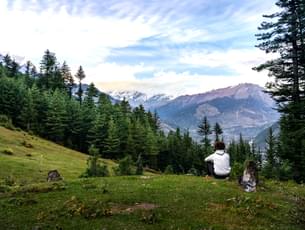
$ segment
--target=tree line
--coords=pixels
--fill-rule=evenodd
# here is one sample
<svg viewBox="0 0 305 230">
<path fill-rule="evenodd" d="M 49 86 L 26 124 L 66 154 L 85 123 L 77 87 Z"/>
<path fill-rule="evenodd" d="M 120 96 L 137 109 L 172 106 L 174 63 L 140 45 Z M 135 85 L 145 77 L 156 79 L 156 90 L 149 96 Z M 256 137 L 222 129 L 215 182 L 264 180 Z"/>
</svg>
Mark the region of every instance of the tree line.
<svg viewBox="0 0 305 230">
<path fill-rule="evenodd" d="M 80 66 L 74 78 L 67 63 L 59 64 L 55 54 L 47 50 L 44 54 L 40 63 L 39 73 L 32 63 L 28 61 L 22 71 L 18 63 L 8 55 L 4 56 L 0 64 L 0 113 L 9 117 L 14 125 L 32 133 L 81 152 L 88 153 L 90 146 L 94 146 L 101 157 L 118 160 L 128 155 L 135 162 L 141 154 L 144 166 L 163 171 L 169 164 L 175 173 L 186 172 L 194 166 L 199 172 L 204 168 L 200 146 L 192 140 L 188 132 L 183 133 L 178 129 L 170 132 L 166 135 L 160 128 L 160 122 L 157 114 L 145 110 L 143 106 L 132 108 L 126 100 L 115 103 L 112 102 L 108 95 L 99 92 L 92 82 L 84 92 L 82 81 L 86 77 L 84 69 Z M 78 79 L 78 84 L 74 83 L 74 79 Z"/>
</svg>

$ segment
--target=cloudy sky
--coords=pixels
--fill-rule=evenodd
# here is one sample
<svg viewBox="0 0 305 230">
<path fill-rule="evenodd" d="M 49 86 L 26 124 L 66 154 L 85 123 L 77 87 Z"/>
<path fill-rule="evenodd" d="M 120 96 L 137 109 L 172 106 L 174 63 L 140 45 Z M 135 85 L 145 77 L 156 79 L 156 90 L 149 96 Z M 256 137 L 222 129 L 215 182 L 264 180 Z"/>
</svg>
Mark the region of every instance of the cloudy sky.
<svg viewBox="0 0 305 230">
<path fill-rule="evenodd" d="M 0 0 L 0 53 L 4 54 L 9 53 L 24 60 L 31 60 L 38 66 L 45 49 L 55 52 L 59 62 L 66 60 L 74 73 L 79 65 L 82 65 L 87 75 L 85 82 L 94 82 L 101 90 L 139 90 L 149 94 L 160 93 L 175 95 L 200 93 L 208 90 L 247 82 L 251 82 L 264 86 L 268 78 L 266 73 L 257 73 L 251 70 L 252 67 L 270 58 L 253 46 L 258 43 L 254 36 L 262 19 L 262 15 L 276 11 L 274 4 L 275 0 L 100 0 Z"/>
</svg>

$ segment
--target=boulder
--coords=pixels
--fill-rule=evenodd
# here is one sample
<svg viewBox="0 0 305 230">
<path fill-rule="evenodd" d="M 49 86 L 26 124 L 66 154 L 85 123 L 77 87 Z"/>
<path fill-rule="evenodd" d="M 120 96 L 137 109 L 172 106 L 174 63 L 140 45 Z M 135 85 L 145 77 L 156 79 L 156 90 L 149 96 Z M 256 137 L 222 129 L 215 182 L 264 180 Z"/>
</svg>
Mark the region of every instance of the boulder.
<svg viewBox="0 0 305 230">
<path fill-rule="evenodd" d="M 62 180 L 62 179 L 58 171 L 56 170 L 52 170 L 48 172 L 47 182 L 48 181 L 49 182 L 53 181 L 57 181 Z"/>
</svg>

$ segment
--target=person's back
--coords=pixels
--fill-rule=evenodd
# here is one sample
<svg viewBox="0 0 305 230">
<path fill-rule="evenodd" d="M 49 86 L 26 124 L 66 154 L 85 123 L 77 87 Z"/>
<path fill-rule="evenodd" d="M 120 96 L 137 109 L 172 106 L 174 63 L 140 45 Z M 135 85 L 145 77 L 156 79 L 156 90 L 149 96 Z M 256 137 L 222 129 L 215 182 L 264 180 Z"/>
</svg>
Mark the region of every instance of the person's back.
<svg viewBox="0 0 305 230">
<path fill-rule="evenodd" d="M 225 146 L 223 142 L 217 142 L 216 141 L 215 146 L 216 151 L 205 159 L 206 163 L 207 161 L 208 174 L 213 176 L 217 178 L 225 178 L 229 176 L 231 170 L 230 163 L 230 158 L 229 154 L 225 152 Z"/>
</svg>

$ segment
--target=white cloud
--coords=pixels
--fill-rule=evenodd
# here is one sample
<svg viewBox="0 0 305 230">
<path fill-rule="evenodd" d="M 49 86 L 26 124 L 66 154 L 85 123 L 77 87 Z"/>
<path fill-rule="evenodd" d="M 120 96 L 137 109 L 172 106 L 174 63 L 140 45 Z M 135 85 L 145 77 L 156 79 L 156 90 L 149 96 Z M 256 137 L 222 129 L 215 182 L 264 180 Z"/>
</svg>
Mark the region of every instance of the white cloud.
<svg viewBox="0 0 305 230">
<path fill-rule="evenodd" d="M 194 8 L 201 4 L 195 1 L 181 1 L 177 0 L 173 2 L 162 1 L 149 5 L 144 4 L 144 1 L 120 1 L 112 1 L 101 3 L 106 5 L 113 14 L 95 15 L 91 12 L 93 6 L 84 4 L 81 0 L 68 12 L 68 5 L 61 5 L 57 2 L 49 1 L 45 9 L 40 9 L 39 2 L 34 0 L 28 1 L 22 0 L 14 1 L 11 7 L 8 7 L 9 0 L 0 0 L 0 26 L 1 30 L 0 47 L 0 53 L 10 53 L 34 61 L 37 66 L 46 48 L 55 53 L 60 61 L 66 60 L 75 72 L 79 65 L 83 66 L 87 76 L 86 82 L 94 81 L 102 90 L 138 90 L 153 93 L 185 94 L 200 93 L 211 89 L 233 85 L 243 82 L 250 82 L 264 85 L 267 80 L 266 73 L 256 73 L 250 69 L 266 59 L 265 54 L 259 50 L 251 49 L 230 49 L 218 51 L 205 51 L 199 50 L 183 51 L 179 57 L 181 43 L 211 41 L 213 42 L 239 36 L 239 29 L 243 32 L 249 28 L 256 28 L 258 19 L 255 7 L 250 11 L 243 9 L 234 13 L 234 8 L 229 8 L 221 15 L 217 15 L 206 22 L 197 23 L 191 11 L 187 13 L 188 4 Z M 148 66 L 140 63 L 135 65 L 127 64 L 122 65 L 115 62 L 107 63 L 106 59 L 111 53 L 113 48 L 120 48 L 137 45 L 142 39 L 156 35 L 156 46 L 149 54 L 142 50 L 137 51 L 140 56 L 158 55 L 158 51 L 174 57 L 177 65 L 181 65 L 201 67 L 230 68 L 236 76 L 216 76 L 192 74 L 189 72 L 177 73 L 174 67 L 172 71 L 163 71 L 157 66 Z M 153 72 L 150 79 L 139 79 L 135 76 L 144 72 Z M 175 60 L 164 60 L 163 66 L 170 64 Z M 77 6 L 80 2 L 84 5 L 81 9 Z M 238 22 L 244 25 L 239 28 Z M 209 1 L 202 1 L 203 5 Z M 231 26 L 231 22 L 237 23 Z M 216 4 L 211 0 L 211 4 Z"/>
<path fill-rule="evenodd" d="M 55 7 L 50 7 L 40 12 L 32 9 L 36 7 L 26 8 L 22 5 L 23 1 L 15 1 L 10 9 L 7 6 L 8 1 L 4 0 L 0 2 L 0 20 L 1 34 L 6 36 L 1 36 L 0 48 L 0 52 L 4 53 L 9 52 L 15 55 L 23 56 L 27 59 L 33 59 L 38 63 L 46 49 L 49 49 L 57 54 L 60 59 L 68 60 L 68 64 L 75 66 L 82 64 L 84 66 L 102 62 L 109 54 L 111 48 L 119 48 L 132 45 L 144 38 L 152 35 L 156 33 L 152 27 L 144 22 L 141 18 L 134 20 L 123 19 L 111 17 L 99 17 L 88 14 L 89 10 L 85 8 L 81 11 L 84 13 L 77 15 L 72 15 L 67 12 L 66 6 L 62 5 L 58 11 Z"/>
<path fill-rule="evenodd" d="M 197 51 L 183 52 L 180 57 L 178 61 L 182 64 L 187 64 L 204 68 L 204 67 L 208 67 L 217 68 L 217 67 L 231 69 L 236 75 L 245 74 L 251 74 L 252 70 L 251 69 L 259 64 L 263 63 L 271 58 L 277 57 L 273 54 L 267 55 L 263 52 L 255 48 L 249 49 L 235 49 L 212 51 L 203 50 L 201 51 L 195 50 Z"/>
</svg>

